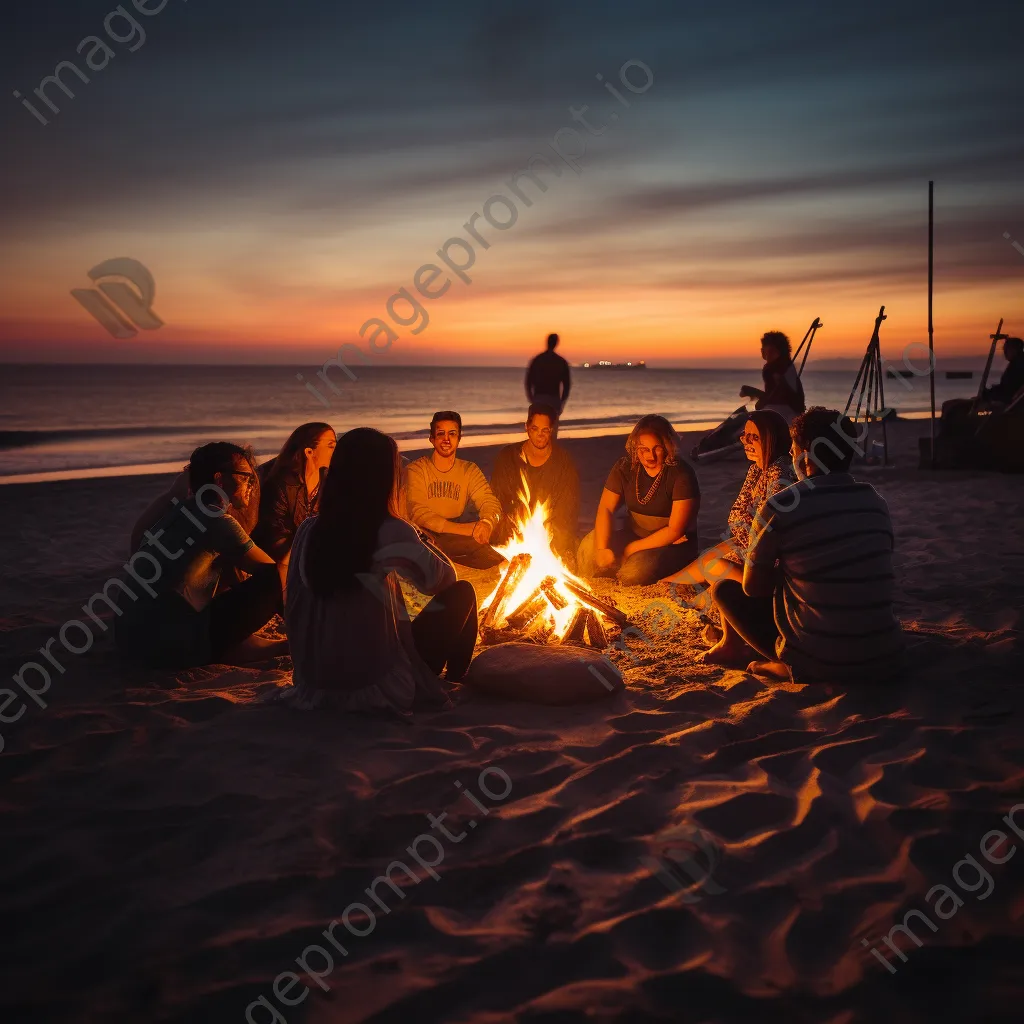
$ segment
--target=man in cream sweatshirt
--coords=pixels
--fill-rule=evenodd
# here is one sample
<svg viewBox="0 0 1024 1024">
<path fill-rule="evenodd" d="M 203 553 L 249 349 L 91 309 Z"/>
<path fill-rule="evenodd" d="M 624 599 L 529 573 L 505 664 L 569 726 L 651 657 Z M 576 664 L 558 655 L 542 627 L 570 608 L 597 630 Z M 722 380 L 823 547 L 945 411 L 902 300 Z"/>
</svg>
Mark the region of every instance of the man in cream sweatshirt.
<svg viewBox="0 0 1024 1024">
<path fill-rule="evenodd" d="M 429 539 L 454 562 L 468 567 L 484 569 L 498 564 L 504 560 L 489 544 L 490 537 L 501 516 L 501 508 L 478 465 L 456 457 L 462 431 L 461 416 L 455 411 L 438 411 L 431 419 L 430 438 L 434 451 L 429 455 L 416 460 L 407 467 L 406 482 L 408 517 L 413 524 L 429 534 Z M 472 503 L 478 517 L 476 521 L 460 521 L 468 503 Z"/>
</svg>

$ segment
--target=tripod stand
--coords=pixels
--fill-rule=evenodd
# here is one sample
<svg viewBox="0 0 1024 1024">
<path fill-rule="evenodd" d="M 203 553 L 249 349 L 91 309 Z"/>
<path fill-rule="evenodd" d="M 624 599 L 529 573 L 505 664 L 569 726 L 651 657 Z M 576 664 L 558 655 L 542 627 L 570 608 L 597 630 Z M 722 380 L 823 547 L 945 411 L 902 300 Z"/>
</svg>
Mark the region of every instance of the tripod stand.
<svg viewBox="0 0 1024 1024">
<path fill-rule="evenodd" d="M 861 420 L 861 410 L 863 405 L 863 420 L 868 426 L 869 432 L 871 423 L 880 423 L 882 438 L 882 465 L 888 465 L 888 454 L 886 424 L 886 416 L 889 410 L 885 406 L 882 364 L 880 349 L 879 331 L 882 321 L 887 319 L 882 305 L 876 318 L 873 333 L 869 342 L 843 414 L 848 415 L 855 396 L 857 400 L 854 414 L 852 418 L 855 424 Z"/>
<path fill-rule="evenodd" d="M 819 318 L 817 316 L 808 329 L 803 339 L 792 357 L 793 366 L 796 366 L 796 361 L 803 351 L 803 357 L 798 370 L 798 376 L 801 376 L 809 354 L 816 333 L 819 328 L 824 327 Z"/>
</svg>

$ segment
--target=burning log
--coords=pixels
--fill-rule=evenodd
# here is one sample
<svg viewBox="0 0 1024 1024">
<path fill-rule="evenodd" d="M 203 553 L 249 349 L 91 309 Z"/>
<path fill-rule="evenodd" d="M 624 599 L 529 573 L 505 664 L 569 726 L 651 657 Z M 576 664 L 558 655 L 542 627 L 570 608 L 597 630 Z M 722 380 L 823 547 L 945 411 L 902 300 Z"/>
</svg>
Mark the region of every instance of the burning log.
<svg viewBox="0 0 1024 1024">
<path fill-rule="evenodd" d="M 554 631 L 554 627 L 548 616 L 540 615 L 533 620 L 533 627 L 527 634 L 523 636 L 523 639 L 530 642 L 541 644 L 547 644 L 552 638 Z"/>
<path fill-rule="evenodd" d="M 556 589 L 556 580 L 554 576 L 548 576 L 542 581 L 541 586 L 545 596 L 555 610 L 559 611 L 565 608 L 569 603 Z"/>
<path fill-rule="evenodd" d="M 608 645 L 607 635 L 600 621 L 599 615 L 593 610 L 589 610 L 587 622 L 587 635 L 590 646 L 603 651 Z"/>
<path fill-rule="evenodd" d="M 589 610 L 586 606 L 579 605 L 576 609 L 572 619 L 566 632 L 561 641 L 562 644 L 567 644 L 578 645 L 584 643 L 584 631 Z"/>
<path fill-rule="evenodd" d="M 579 601 L 595 611 L 604 615 L 617 625 L 623 627 L 629 624 L 629 618 L 614 605 L 608 602 L 570 580 L 565 580 L 562 585 Z"/>
<path fill-rule="evenodd" d="M 484 613 L 480 628 L 482 632 L 496 625 L 508 597 L 513 593 L 518 583 L 529 567 L 531 560 L 530 554 L 522 551 L 511 559 L 492 601 Z"/>
<path fill-rule="evenodd" d="M 507 625 L 509 629 L 520 631 L 525 630 L 535 617 L 544 611 L 548 606 L 548 600 L 543 591 L 542 587 L 538 586 L 507 618 Z"/>
</svg>

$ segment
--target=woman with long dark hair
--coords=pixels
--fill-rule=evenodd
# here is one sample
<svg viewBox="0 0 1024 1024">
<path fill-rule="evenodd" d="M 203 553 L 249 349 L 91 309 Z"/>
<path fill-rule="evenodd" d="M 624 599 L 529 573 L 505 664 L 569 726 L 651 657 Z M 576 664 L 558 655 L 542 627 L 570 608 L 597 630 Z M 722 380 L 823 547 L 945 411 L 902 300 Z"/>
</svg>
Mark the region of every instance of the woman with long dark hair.
<svg viewBox="0 0 1024 1024">
<path fill-rule="evenodd" d="M 259 521 L 253 533 L 254 540 L 275 559 L 280 559 L 289 551 L 297 528 L 306 518 L 317 511 L 323 474 L 331 460 L 336 445 L 336 433 L 328 423 L 310 422 L 297 427 L 286 440 L 278 455 L 261 467 L 262 486 L 259 507 Z"/>
<path fill-rule="evenodd" d="M 288 571 L 285 617 L 293 660 L 295 689 L 281 695 L 297 706 L 309 709 L 328 703 L 348 711 L 387 708 L 405 714 L 418 702 L 442 705 L 447 698 L 439 676 L 445 668 L 447 681 L 459 681 L 468 669 L 477 636 L 476 595 L 470 582 L 457 580 L 452 563 L 397 514 L 401 459 L 394 439 L 371 428 L 356 428 L 345 433 L 338 441 L 322 490 L 318 515 L 307 518 L 296 531 Z M 434 597 L 411 623 L 397 577 L 403 577 L 421 592 Z"/>
<path fill-rule="evenodd" d="M 742 581 L 743 563 L 749 544 L 752 523 L 759 507 L 779 491 L 793 483 L 789 431 L 785 419 L 775 411 L 762 410 L 749 413 L 740 439 L 750 466 L 728 516 L 729 536 L 703 552 L 682 570 L 666 578 L 666 582 L 697 588 L 684 596 L 689 604 L 701 610 L 710 609 L 710 594 L 698 585 L 725 579 Z"/>
<path fill-rule="evenodd" d="M 580 543 L 577 558 L 580 574 L 588 577 L 616 575 L 623 586 L 651 584 L 688 563 L 697 552 L 696 521 L 700 503 L 700 491 L 694 470 L 679 456 L 679 438 L 671 425 L 662 415 L 648 414 L 638 421 L 626 442 L 626 455 L 616 462 L 607 478 L 597 510 L 594 529 Z M 614 530 L 613 516 L 620 502 L 624 502 L 628 515 L 625 529 Z"/>
</svg>

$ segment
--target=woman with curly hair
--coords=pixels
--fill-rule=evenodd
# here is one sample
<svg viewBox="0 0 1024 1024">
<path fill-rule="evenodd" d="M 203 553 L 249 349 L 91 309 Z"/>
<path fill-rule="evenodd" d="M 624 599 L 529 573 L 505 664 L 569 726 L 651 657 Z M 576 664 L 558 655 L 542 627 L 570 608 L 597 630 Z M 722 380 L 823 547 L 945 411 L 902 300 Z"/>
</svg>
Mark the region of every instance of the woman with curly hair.
<svg viewBox="0 0 1024 1024">
<path fill-rule="evenodd" d="M 710 608 L 710 594 L 699 585 L 725 579 L 742 580 L 744 558 L 749 546 L 752 523 L 761 505 L 779 491 L 793 483 L 789 429 L 783 417 L 774 411 L 760 410 L 751 413 L 747 419 L 740 440 L 750 464 L 745 479 L 729 513 L 727 534 L 721 541 L 699 554 L 688 566 L 666 578 L 666 582 L 691 587 L 682 596 L 690 606 L 705 611 Z"/>
<path fill-rule="evenodd" d="M 605 483 L 596 515 L 595 528 L 581 542 L 577 558 L 581 576 L 616 576 L 622 585 L 635 586 L 651 584 L 680 569 L 693 559 L 698 549 L 696 525 L 700 502 L 700 491 L 694 470 L 679 456 L 679 439 L 671 425 L 663 416 L 650 414 L 638 420 L 626 443 L 626 454 L 615 463 Z M 613 516 L 621 501 L 628 512 L 625 528 L 614 530 Z"/>
</svg>

